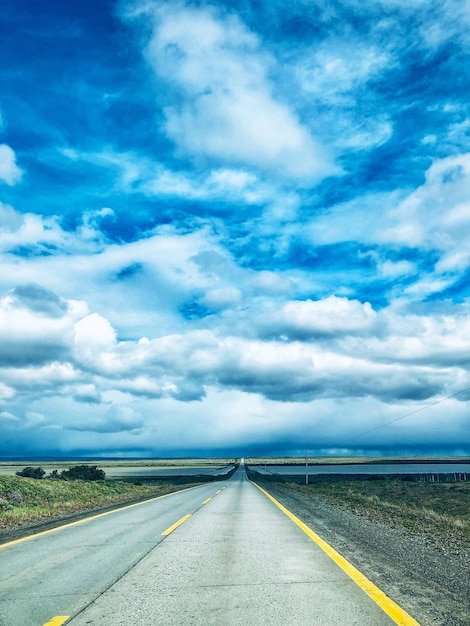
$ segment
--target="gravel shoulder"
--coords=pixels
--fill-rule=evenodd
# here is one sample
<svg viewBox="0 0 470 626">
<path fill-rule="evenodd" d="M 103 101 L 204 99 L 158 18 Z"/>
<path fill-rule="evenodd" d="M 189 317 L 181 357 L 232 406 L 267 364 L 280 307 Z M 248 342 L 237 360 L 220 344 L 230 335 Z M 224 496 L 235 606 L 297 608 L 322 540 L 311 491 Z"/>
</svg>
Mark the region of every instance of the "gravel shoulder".
<svg viewBox="0 0 470 626">
<path fill-rule="evenodd" d="M 425 535 L 410 532 L 379 521 L 371 520 L 340 505 L 329 502 L 319 496 L 300 493 L 286 485 L 270 483 L 262 486 L 331 545 L 423 626 L 470 626 L 470 562 L 468 552 L 462 549 L 458 555 L 444 544 L 436 545 Z"/>
</svg>

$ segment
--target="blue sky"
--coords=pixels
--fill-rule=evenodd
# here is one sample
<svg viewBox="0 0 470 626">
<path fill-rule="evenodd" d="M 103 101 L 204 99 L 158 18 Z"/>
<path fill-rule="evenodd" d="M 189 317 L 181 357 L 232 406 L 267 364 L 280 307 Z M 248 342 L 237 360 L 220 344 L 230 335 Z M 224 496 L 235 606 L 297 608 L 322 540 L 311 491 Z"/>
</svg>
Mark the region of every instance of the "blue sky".
<svg viewBox="0 0 470 626">
<path fill-rule="evenodd" d="M 321 454 L 470 454 L 469 408 L 470 389 L 470 230 L 469 3 L 455 0 L 390 0 L 181 2 L 88 0 L 79 3 L 18 1 L 0 4 L 0 356 L 0 455 L 136 455 L 304 453 Z"/>
</svg>

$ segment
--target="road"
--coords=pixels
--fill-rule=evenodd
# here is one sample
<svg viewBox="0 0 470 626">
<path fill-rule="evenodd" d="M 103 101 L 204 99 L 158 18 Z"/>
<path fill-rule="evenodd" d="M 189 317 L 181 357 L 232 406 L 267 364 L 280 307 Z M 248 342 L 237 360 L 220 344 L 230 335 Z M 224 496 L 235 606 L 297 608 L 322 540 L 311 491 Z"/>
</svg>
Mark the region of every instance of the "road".
<svg viewBox="0 0 470 626">
<path fill-rule="evenodd" d="M 418 624 L 333 552 L 328 556 L 328 546 L 318 546 L 320 540 L 284 511 L 265 493 L 247 480 L 242 466 L 231 480 L 205 485 L 94 518 L 0 548 L 0 626 L 37 626 L 69 623 L 75 626 L 118 626 L 241 625 L 389 626 L 395 624 L 414 626 Z"/>
</svg>

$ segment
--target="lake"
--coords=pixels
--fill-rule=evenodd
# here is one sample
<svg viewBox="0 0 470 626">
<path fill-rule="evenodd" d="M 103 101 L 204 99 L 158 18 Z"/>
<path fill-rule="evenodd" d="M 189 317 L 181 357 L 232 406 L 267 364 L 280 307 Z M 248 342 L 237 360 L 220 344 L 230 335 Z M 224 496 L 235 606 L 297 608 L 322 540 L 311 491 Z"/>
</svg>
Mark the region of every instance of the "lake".
<svg viewBox="0 0 470 626">
<path fill-rule="evenodd" d="M 373 475 L 396 474 L 440 474 L 463 473 L 470 474 L 470 463 L 415 463 L 385 464 L 344 464 L 308 465 L 308 475 L 325 474 L 364 474 Z M 263 474 L 298 475 L 305 475 L 307 466 L 303 465 L 250 465 L 248 468 Z"/>
</svg>

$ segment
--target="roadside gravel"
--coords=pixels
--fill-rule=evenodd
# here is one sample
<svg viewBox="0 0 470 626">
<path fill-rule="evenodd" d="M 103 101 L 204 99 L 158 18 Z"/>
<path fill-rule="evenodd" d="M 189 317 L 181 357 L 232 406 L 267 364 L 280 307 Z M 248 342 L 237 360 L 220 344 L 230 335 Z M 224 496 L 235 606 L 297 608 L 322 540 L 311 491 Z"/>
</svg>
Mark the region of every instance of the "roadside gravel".
<svg viewBox="0 0 470 626">
<path fill-rule="evenodd" d="M 269 483 L 263 487 L 323 538 L 423 626 L 470 626 L 470 556 L 464 548 L 456 555 L 454 546 L 436 545 L 424 535 L 412 533 L 385 523 L 369 519 L 340 505 L 328 502 L 320 496 L 301 493 L 284 485 Z"/>
</svg>

